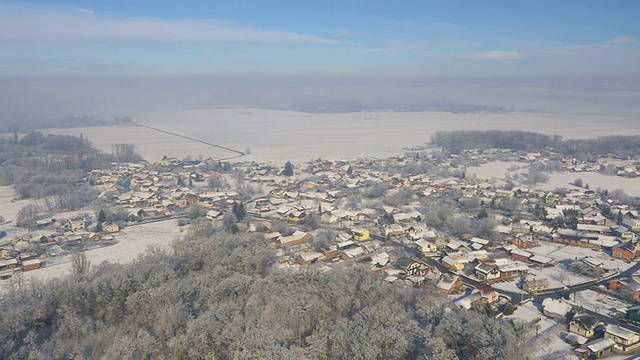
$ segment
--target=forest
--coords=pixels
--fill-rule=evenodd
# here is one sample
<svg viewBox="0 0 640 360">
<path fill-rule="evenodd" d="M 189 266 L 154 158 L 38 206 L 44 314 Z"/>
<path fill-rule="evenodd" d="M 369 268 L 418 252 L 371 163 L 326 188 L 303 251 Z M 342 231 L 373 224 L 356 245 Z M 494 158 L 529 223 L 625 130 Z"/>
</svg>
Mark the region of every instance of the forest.
<svg viewBox="0 0 640 360">
<path fill-rule="evenodd" d="M 550 136 L 538 133 L 525 131 L 502 131 L 498 130 L 480 131 L 461 130 L 448 132 L 444 131 L 433 133 L 431 140 L 432 144 L 454 151 L 495 148 L 504 149 L 512 149 L 524 151 L 541 151 L 552 148 L 556 153 L 574 156 L 588 156 L 595 157 L 606 154 L 614 154 L 625 157 L 634 157 L 640 155 L 640 136 L 607 136 L 590 139 L 565 139 L 557 135 Z"/>
<path fill-rule="evenodd" d="M 197 222 L 168 250 L 152 248 L 129 264 L 91 264 L 81 255 L 74 256 L 72 273 L 67 277 L 42 283 L 27 282 L 20 278 L 14 279 L 0 300 L 0 350 L 5 359 L 374 359 L 526 359 L 527 328 L 525 324 L 496 320 L 480 311 L 452 311 L 447 308 L 447 299 L 436 294 L 432 287 L 415 288 L 390 284 L 375 276 L 363 265 L 326 271 L 317 267 L 296 271 L 277 268 L 274 250 L 255 235 L 226 233 L 213 228 L 206 222 Z"/>
</svg>

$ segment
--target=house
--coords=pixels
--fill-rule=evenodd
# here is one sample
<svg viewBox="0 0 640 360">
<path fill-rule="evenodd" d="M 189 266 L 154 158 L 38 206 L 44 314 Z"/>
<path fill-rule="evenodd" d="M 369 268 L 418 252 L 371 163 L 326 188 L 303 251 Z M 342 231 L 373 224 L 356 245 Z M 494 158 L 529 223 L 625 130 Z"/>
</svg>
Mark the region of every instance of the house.
<svg viewBox="0 0 640 360">
<path fill-rule="evenodd" d="M 352 240 L 353 237 L 352 234 L 348 233 L 344 232 L 346 233 L 340 233 L 336 235 L 336 237 L 335 241 L 339 243 L 348 241 Z"/>
<path fill-rule="evenodd" d="M 548 290 L 550 286 L 548 279 L 544 278 L 539 279 L 533 278 L 526 278 L 523 283 L 522 290 L 526 291 L 532 294 L 536 294 Z"/>
<path fill-rule="evenodd" d="M 372 255 L 371 258 L 371 264 L 378 268 L 386 266 L 389 262 L 389 254 L 385 252 L 380 253 Z"/>
<path fill-rule="evenodd" d="M 274 242 L 276 241 L 282 236 L 280 232 L 272 232 L 264 234 L 264 237 L 265 241 L 270 242 Z"/>
<path fill-rule="evenodd" d="M 569 245 L 576 246 L 592 248 L 601 249 L 602 247 L 601 242 L 598 242 L 599 237 L 596 235 L 591 235 L 587 234 L 579 233 L 574 230 L 568 229 L 560 229 L 553 234 L 552 239 L 553 242 L 562 243 Z"/>
<path fill-rule="evenodd" d="M 296 258 L 296 262 L 297 262 L 301 265 L 309 265 L 314 263 L 323 256 L 322 252 L 317 251 L 313 250 L 315 251 L 308 251 L 300 253 Z"/>
<path fill-rule="evenodd" d="M 640 283 L 632 277 L 631 279 L 627 280 L 614 280 L 610 281 L 608 287 L 610 290 L 614 290 L 619 291 L 624 290 L 625 296 L 628 296 L 636 300 L 640 299 Z"/>
<path fill-rule="evenodd" d="M 14 251 L 12 247 L 4 246 L 2 247 L 0 247 L 0 259 L 2 259 L 10 256 L 13 252 Z"/>
<path fill-rule="evenodd" d="M 43 262 L 39 259 L 33 259 L 22 262 L 22 270 L 24 271 L 28 271 L 37 269 L 41 268 Z"/>
<path fill-rule="evenodd" d="M 316 260 L 323 260 L 325 261 L 334 259 L 338 257 L 338 247 L 333 244 L 329 244 L 331 245 L 321 247 L 316 249 L 316 251 L 318 251 L 322 253 L 322 257 L 321 257 Z"/>
<path fill-rule="evenodd" d="M 297 230 L 292 235 L 288 236 L 282 236 L 278 238 L 275 242 L 276 249 L 284 246 L 292 246 L 299 245 L 306 242 L 310 241 L 313 237 L 313 235 L 309 233 L 304 232 Z"/>
<path fill-rule="evenodd" d="M 17 268 L 18 264 L 18 263 L 17 259 L 13 258 L 9 258 L 1 260 L 0 261 L 0 271 L 6 270 L 13 269 Z"/>
<path fill-rule="evenodd" d="M 396 213 L 392 215 L 395 223 L 404 224 L 414 223 L 421 220 L 421 214 L 416 211 L 412 211 L 414 212 L 406 213 Z"/>
<path fill-rule="evenodd" d="M 146 208 L 142 208 L 137 212 L 137 216 L 141 218 L 149 218 L 162 217 L 166 216 L 170 214 L 170 211 L 166 208 L 148 207 L 144 207 Z"/>
<path fill-rule="evenodd" d="M 421 263 L 405 257 L 400 257 L 402 258 L 397 259 L 393 266 L 396 268 L 402 270 L 405 276 L 409 276 L 414 275 L 419 273 L 423 265 Z"/>
<path fill-rule="evenodd" d="M 449 256 L 445 256 L 441 261 L 444 266 L 451 270 L 456 271 L 462 271 L 464 268 L 464 264 L 458 260 L 453 258 Z"/>
<path fill-rule="evenodd" d="M 525 265 L 519 265 L 509 264 L 505 266 L 498 266 L 500 273 L 500 278 L 505 279 L 512 278 L 518 276 L 527 275 L 529 272 L 529 267 Z"/>
<path fill-rule="evenodd" d="M 118 225 L 112 222 L 104 222 L 102 225 L 102 230 L 106 232 L 113 233 L 118 232 L 120 229 Z"/>
<path fill-rule="evenodd" d="M 596 319 L 593 315 L 583 313 L 575 315 L 569 324 L 569 331 L 589 339 L 594 337 L 598 328 L 606 326 L 604 322 Z"/>
<path fill-rule="evenodd" d="M 619 224 L 622 226 L 623 226 L 632 231 L 640 231 L 640 221 L 628 218 L 626 218 Z"/>
<path fill-rule="evenodd" d="M 592 257 L 586 257 L 581 260 L 581 261 L 588 266 L 593 269 L 597 269 L 602 270 L 604 269 L 604 263 L 601 261 Z"/>
<path fill-rule="evenodd" d="M 481 304 L 481 299 L 482 297 L 480 293 L 481 292 L 475 291 L 471 293 L 456 300 L 452 303 L 460 309 L 464 309 L 469 310 L 473 308 L 473 307 Z"/>
<path fill-rule="evenodd" d="M 347 249 L 343 251 L 340 257 L 341 259 L 346 260 L 352 259 L 359 256 L 366 254 L 366 252 L 363 248 L 359 246 L 355 246 Z"/>
<path fill-rule="evenodd" d="M 296 209 L 292 209 L 289 213 L 286 219 L 290 222 L 296 223 L 300 223 L 304 221 L 306 217 L 306 213 L 303 211 Z"/>
<path fill-rule="evenodd" d="M 370 234 L 369 230 L 365 229 L 357 228 L 352 228 L 351 231 L 352 234 L 354 239 L 360 241 L 365 241 L 370 240 Z"/>
<path fill-rule="evenodd" d="M 385 235 L 386 236 L 400 236 L 404 234 L 404 229 L 401 225 L 397 224 L 390 224 L 390 225 L 384 227 Z"/>
<path fill-rule="evenodd" d="M 530 234 L 519 234 L 511 240 L 510 243 L 518 247 L 519 248 L 529 248 L 539 246 L 538 242 L 534 240 L 534 236 Z"/>
<path fill-rule="evenodd" d="M 474 237 L 469 240 L 470 245 L 473 250 L 479 250 L 487 246 L 490 242 L 489 240 Z"/>
<path fill-rule="evenodd" d="M 547 316 L 554 317 L 565 318 L 570 311 L 571 311 L 572 307 L 571 305 L 563 301 L 550 298 L 545 298 L 542 303 L 543 310 L 543 314 Z"/>
<path fill-rule="evenodd" d="M 498 268 L 495 264 L 490 264 L 480 263 L 475 267 L 475 271 L 477 278 L 483 281 L 489 281 L 493 280 L 500 279 L 500 272 Z"/>
<path fill-rule="evenodd" d="M 48 218 L 44 219 L 38 220 L 35 222 L 37 227 L 45 227 L 55 223 L 55 219 L 51 218 Z"/>
<path fill-rule="evenodd" d="M 67 223 L 67 227 L 70 231 L 83 230 L 85 229 L 86 225 L 86 219 L 82 218 L 77 218 L 79 219 L 69 219 Z"/>
<path fill-rule="evenodd" d="M 438 291 L 444 294 L 451 294 L 456 293 L 462 291 L 463 287 L 463 282 L 462 277 L 452 274 L 445 274 L 437 284 Z"/>
<path fill-rule="evenodd" d="M 612 248 L 612 257 L 627 260 L 631 260 L 635 259 L 637 250 L 635 245 L 630 242 L 625 242 L 617 245 Z"/>
<path fill-rule="evenodd" d="M 612 351 L 615 344 L 613 340 L 605 338 L 600 338 L 585 344 L 580 348 L 575 351 L 580 356 L 586 358 L 598 358 L 602 357 L 606 355 Z"/>
<path fill-rule="evenodd" d="M 529 258 L 529 259 L 532 263 L 541 265 L 546 267 L 553 266 L 554 259 L 541 255 L 534 255 Z"/>
<path fill-rule="evenodd" d="M 492 304 L 500 300 L 500 294 L 495 290 L 488 286 L 482 285 L 478 285 L 474 291 L 476 291 L 481 294 L 480 301 L 483 304 Z"/>
<path fill-rule="evenodd" d="M 579 231 L 587 232 L 604 234 L 611 233 L 611 227 L 607 226 L 600 225 L 586 224 L 577 224 L 576 229 Z"/>
<path fill-rule="evenodd" d="M 419 240 L 415 242 L 415 244 L 416 248 L 424 254 L 430 253 L 434 253 L 438 250 L 435 244 L 425 239 L 419 239 Z"/>
<path fill-rule="evenodd" d="M 609 339 L 615 341 L 614 350 L 624 352 L 628 352 L 640 348 L 640 335 L 637 333 L 628 329 L 621 327 L 618 325 L 608 325 L 605 327 L 604 338 Z"/>
<path fill-rule="evenodd" d="M 530 262 L 530 258 L 534 255 L 533 254 L 527 251 L 518 248 L 511 251 L 511 256 L 514 261 L 529 262 Z"/>
</svg>

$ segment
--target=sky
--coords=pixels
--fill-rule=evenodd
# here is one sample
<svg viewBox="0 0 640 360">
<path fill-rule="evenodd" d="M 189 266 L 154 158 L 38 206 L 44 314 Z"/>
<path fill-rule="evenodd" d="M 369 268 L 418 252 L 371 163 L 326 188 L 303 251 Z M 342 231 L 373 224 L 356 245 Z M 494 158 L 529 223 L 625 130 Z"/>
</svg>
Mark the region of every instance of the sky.
<svg viewBox="0 0 640 360">
<path fill-rule="evenodd" d="M 73 113 L 97 114 L 107 117 L 166 107 L 220 106 L 313 107 L 344 105 L 363 108 L 431 109 L 470 105 L 565 113 L 636 116 L 640 101 L 640 2 L 631 0 L 611 1 L 572 0 L 400 1 L 357 0 L 289 1 L 134 1 L 115 0 L 105 1 L 0 1 L 0 106 L 5 110 L 0 119 L 36 116 L 55 116 Z"/>
</svg>

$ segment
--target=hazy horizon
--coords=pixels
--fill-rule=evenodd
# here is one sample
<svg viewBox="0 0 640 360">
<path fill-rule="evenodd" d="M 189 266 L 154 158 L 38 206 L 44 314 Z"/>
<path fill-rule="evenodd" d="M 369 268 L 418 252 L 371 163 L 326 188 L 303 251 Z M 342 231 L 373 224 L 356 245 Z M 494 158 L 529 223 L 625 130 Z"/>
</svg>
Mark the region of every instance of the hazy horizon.
<svg viewBox="0 0 640 360">
<path fill-rule="evenodd" d="M 530 111 L 603 116 L 636 116 L 640 107 L 640 75 L 636 69 L 640 59 L 638 16 L 640 5 L 632 1 L 605 3 L 597 1 L 543 1 L 532 3 L 490 2 L 407 2 L 399 6 L 376 0 L 365 5 L 327 1 L 322 7 L 289 1 L 266 4 L 251 1 L 227 2 L 220 4 L 135 2 L 108 2 L 76 1 L 49 1 L 46 6 L 34 1 L 7 1 L 0 4 L 0 115 L 0 122 L 39 118 L 56 118 L 80 114 L 106 119 L 202 106 L 241 106 L 316 111 L 336 111 L 372 109 L 469 111 L 474 109 Z"/>
</svg>

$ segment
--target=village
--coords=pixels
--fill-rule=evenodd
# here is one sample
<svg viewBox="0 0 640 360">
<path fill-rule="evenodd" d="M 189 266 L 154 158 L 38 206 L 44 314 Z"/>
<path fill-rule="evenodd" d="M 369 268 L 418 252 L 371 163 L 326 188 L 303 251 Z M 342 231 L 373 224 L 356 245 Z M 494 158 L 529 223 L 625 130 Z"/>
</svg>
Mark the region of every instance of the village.
<svg viewBox="0 0 640 360">
<path fill-rule="evenodd" d="M 405 286 L 435 288 L 434 296 L 448 296 L 452 309 L 481 309 L 497 317 L 523 322 L 536 329 L 536 338 L 558 349 L 586 357 L 601 357 L 613 352 L 629 354 L 640 350 L 640 307 L 635 303 L 640 297 L 640 263 L 636 262 L 640 247 L 640 213 L 610 189 L 593 190 L 583 183 L 549 192 L 515 179 L 480 179 L 467 173 L 471 166 L 498 161 L 517 161 L 527 166 L 554 161 L 566 172 L 608 172 L 614 176 L 636 177 L 640 172 L 635 159 L 588 162 L 562 158 L 554 160 L 553 154 L 486 150 L 444 155 L 416 152 L 385 159 L 317 160 L 280 167 L 270 164 L 165 158 L 158 162 L 112 164 L 112 168 L 89 171 L 84 184 L 97 190 L 103 207 L 68 218 L 53 214 L 39 214 L 32 230 L 4 230 L 0 242 L 0 279 L 8 283 L 16 272 L 29 272 L 46 266 L 65 254 L 115 245 L 125 229 L 154 222 L 175 222 L 179 227 L 203 219 L 230 232 L 256 233 L 256 240 L 272 244 L 278 255 L 278 266 L 301 271 L 310 265 L 325 271 L 350 264 L 367 267 L 384 281 Z"/>
</svg>

